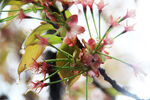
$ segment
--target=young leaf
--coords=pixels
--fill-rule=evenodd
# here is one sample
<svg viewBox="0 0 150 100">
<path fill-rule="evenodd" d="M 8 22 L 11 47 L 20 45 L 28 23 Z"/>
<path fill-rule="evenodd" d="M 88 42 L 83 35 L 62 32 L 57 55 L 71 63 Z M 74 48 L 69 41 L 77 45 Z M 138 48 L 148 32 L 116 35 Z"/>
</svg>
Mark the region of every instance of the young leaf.
<svg viewBox="0 0 150 100">
<path fill-rule="evenodd" d="M 34 44 L 36 45 L 31 45 L 26 48 L 25 50 L 25 54 L 23 55 L 20 63 L 18 69 L 19 79 L 20 77 L 20 73 L 24 71 L 24 70 L 28 68 L 29 69 L 32 65 L 34 61 L 35 60 L 40 56 L 45 48 L 45 46 L 42 46 L 38 44 Z"/>
<path fill-rule="evenodd" d="M 66 10 L 65 13 L 66 18 L 70 18 L 68 17 L 72 16 L 69 10 Z"/>
<path fill-rule="evenodd" d="M 54 29 L 55 29 L 52 25 L 47 23 L 48 24 L 43 24 L 36 28 L 27 38 L 25 42 L 25 47 L 26 47 L 33 43 L 36 39 L 37 38 L 36 35 L 40 35 L 45 32 L 51 29 L 51 30 Z"/>
<path fill-rule="evenodd" d="M 44 35 L 41 37 L 48 38 L 49 45 L 50 44 L 57 44 L 62 43 L 61 37 L 55 36 L 56 35 L 47 34 L 45 35 Z"/>
<path fill-rule="evenodd" d="M 24 3 L 22 1 L 12 0 L 10 1 L 9 1 L 7 5 L 13 5 L 22 6 Z"/>
<path fill-rule="evenodd" d="M 47 31 L 47 30 L 54 29 L 52 25 L 50 24 L 44 24 L 42 25 L 41 25 L 34 30 L 33 31 L 27 38 L 25 42 L 25 53 L 22 57 L 21 61 L 19 65 L 18 70 L 19 77 L 20 77 L 20 73 L 24 71 L 25 69 L 30 68 L 32 64 L 34 61 L 35 60 L 37 60 L 40 55 L 41 55 L 44 50 L 46 46 L 43 45 L 42 47 L 40 44 L 29 45 L 36 40 L 36 35 L 39 35 Z"/>
<path fill-rule="evenodd" d="M 76 56 L 80 55 L 79 54 L 79 48 L 76 46 L 70 47 L 67 45 L 63 43 L 62 44 L 60 48 L 60 49 L 65 51 L 70 54 L 73 55 L 73 53 L 76 49 L 77 51 Z M 59 73 L 60 76 L 62 80 L 68 77 L 70 77 L 74 75 L 75 75 L 73 71 L 72 70 L 62 69 Z M 65 81 L 65 84 L 69 85 L 70 87 L 74 84 L 73 83 L 77 82 L 75 81 L 81 76 L 77 76 L 67 81 Z M 64 66 L 68 61 L 58 61 L 60 62 L 56 62 L 56 65 L 60 67 Z M 66 56 L 65 56 L 60 52 L 58 50 L 57 55 L 57 59 L 64 58 L 66 58 Z"/>
</svg>

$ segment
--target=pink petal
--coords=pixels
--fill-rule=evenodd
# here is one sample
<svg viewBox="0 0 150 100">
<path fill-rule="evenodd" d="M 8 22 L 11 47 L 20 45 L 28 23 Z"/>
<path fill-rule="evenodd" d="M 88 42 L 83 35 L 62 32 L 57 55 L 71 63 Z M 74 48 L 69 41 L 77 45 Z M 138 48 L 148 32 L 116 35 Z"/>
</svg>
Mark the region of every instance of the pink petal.
<svg viewBox="0 0 150 100">
<path fill-rule="evenodd" d="M 107 5 L 109 4 L 104 4 L 104 0 L 102 0 L 97 4 L 96 4 L 100 12 L 101 11 L 102 11 L 103 8 Z"/>
<path fill-rule="evenodd" d="M 124 33 L 130 31 L 134 31 L 133 27 L 134 29 L 134 25 L 130 26 L 128 26 L 128 22 L 127 21 L 125 28 L 124 26 L 125 30 L 124 28 Z"/>
<path fill-rule="evenodd" d="M 72 47 L 75 43 L 76 45 L 76 38 L 73 38 L 71 39 L 67 37 L 64 38 L 64 43 L 69 46 Z"/>
<path fill-rule="evenodd" d="M 136 15 L 136 14 L 135 10 L 127 10 L 127 12 L 125 16 L 123 17 L 125 18 L 129 18 L 137 16 Z"/>
<path fill-rule="evenodd" d="M 75 34 L 80 34 L 84 32 L 85 31 L 84 27 L 78 25 L 74 25 L 73 27 L 72 25 L 71 32 Z"/>
<path fill-rule="evenodd" d="M 77 24 L 78 20 L 78 16 L 77 15 L 74 15 L 70 16 L 71 19 L 72 20 L 67 23 L 69 27 L 71 27 Z"/>
<path fill-rule="evenodd" d="M 88 75 L 91 77 L 95 77 L 96 75 L 91 69 L 89 72 L 88 70 Z"/>
<path fill-rule="evenodd" d="M 118 20 L 121 18 L 117 18 L 116 20 L 114 20 L 112 14 L 110 17 L 110 23 L 111 27 L 118 26 L 119 25 Z"/>
<path fill-rule="evenodd" d="M 93 51 L 96 47 L 96 43 L 94 39 L 92 38 L 91 37 L 88 41 L 88 44 L 91 48 Z"/>
</svg>

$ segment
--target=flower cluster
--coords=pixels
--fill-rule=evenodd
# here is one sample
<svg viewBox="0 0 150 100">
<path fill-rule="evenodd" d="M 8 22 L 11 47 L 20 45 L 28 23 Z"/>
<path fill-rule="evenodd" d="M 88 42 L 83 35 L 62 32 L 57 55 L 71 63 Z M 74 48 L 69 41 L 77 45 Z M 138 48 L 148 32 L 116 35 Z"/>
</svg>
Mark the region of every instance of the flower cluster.
<svg viewBox="0 0 150 100">
<path fill-rule="evenodd" d="M 109 52 L 107 51 L 108 47 L 111 47 L 115 39 L 121 35 L 129 31 L 133 31 L 134 25 L 129 26 L 128 23 L 124 26 L 124 30 L 115 37 L 110 37 L 110 31 L 115 27 L 120 25 L 122 21 L 124 21 L 129 18 L 135 17 L 135 10 L 127 10 L 126 14 L 122 17 L 119 17 L 115 20 L 111 14 L 110 18 L 109 27 L 103 35 L 101 33 L 101 20 L 102 14 L 105 8 L 108 4 L 103 2 L 105 0 L 100 0 L 100 2 L 96 4 L 96 0 L 22 0 L 22 4 L 32 3 L 34 8 L 23 10 L 25 9 L 15 10 L 20 12 L 20 13 L 8 18 L 4 19 L 0 21 L 1 22 L 11 19 L 17 16 L 21 20 L 27 18 L 40 20 L 42 21 L 40 26 L 33 30 L 33 32 L 29 35 L 25 41 L 24 46 L 26 51 L 21 60 L 18 70 L 19 75 L 27 68 L 34 70 L 39 74 L 44 74 L 44 79 L 40 81 L 35 82 L 31 82 L 34 89 L 40 88 L 40 92 L 42 88 L 52 84 L 58 83 L 64 81 L 70 86 L 78 79 L 81 74 L 92 77 L 100 76 L 100 72 L 99 69 L 101 65 L 105 63 L 106 59 L 114 59 L 119 61 L 131 67 L 137 72 L 136 68 L 133 65 L 109 55 Z M 38 57 L 42 54 L 46 46 L 49 46 L 57 50 L 57 53 L 55 59 L 49 59 L 43 62 L 37 62 Z M 73 5 L 83 5 L 82 11 L 86 22 L 87 30 L 85 26 L 78 25 L 79 20 L 78 15 L 82 13 L 72 15 L 69 9 Z M 88 18 L 87 13 L 87 8 L 89 6 L 92 17 L 95 30 L 97 36 L 95 38 L 90 26 Z M 43 82 L 58 73 L 62 79 L 57 81 L 48 83 Z M 32 11 L 34 12 L 39 11 L 41 12 L 41 18 L 32 17 L 25 14 Z M 96 25 L 95 18 L 93 12 L 93 5 L 97 6 L 98 12 L 98 18 L 96 19 L 99 23 L 99 25 Z M 82 34 L 89 35 L 90 37 L 87 42 L 84 37 L 78 38 L 78 35 Z M 60 48 L 56 47 L 55 44 L 61 44 Z M 46 75 L 48 72 L 50 74 L 47 78 Z M 50 73 L 56 71 L 51 74 Z M 26 66 L 26 68 L 23 67 Z"/>
</svg>

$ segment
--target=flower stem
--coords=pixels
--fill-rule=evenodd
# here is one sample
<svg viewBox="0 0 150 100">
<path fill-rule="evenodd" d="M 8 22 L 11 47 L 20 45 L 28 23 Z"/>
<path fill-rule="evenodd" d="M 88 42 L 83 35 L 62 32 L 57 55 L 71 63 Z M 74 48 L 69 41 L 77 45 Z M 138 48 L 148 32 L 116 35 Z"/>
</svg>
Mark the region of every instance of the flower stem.
<svg viewBox="0 0 150 100">
<path fill-rule="evenodd" d="M 11 16 L 1 19 L 0 18 L 0 23 L 11 20 L 20 15 L 18 14 L 14 14 L 16 15 Z M 25 10 L 24 13 L 28 13 L 34 10 L 30 9 L 27 9 L 29 10 Z"/>
<path fill-rule="evenodd" d="M 90 37 L 92 37 L 89 25 L 87 17 L 86 12 L 84 12 L 84 17 L 85 15 L 86 22 L 88 29 Z"/>
<path fill-rule="evenodd" d="M 61 23 L 56 22 L 45 19 L 38 18 L 32 17 L 29 18 L 34 19 L 35 19 L 48 22 L 50 23 L 59 24 L 60 26 Z"/>
<path fill-rule="evenodd" d="M 98 32 L 95 21 L 94 15 L 92 9 L 91 11 L 92 17 L 94 25 L 97 35 L 98 38 Z"/>
<path fill-rule="evenodd" d="M 42 82 L 50 78 L 61 70 L 62 69 L 60 69 L 56 71 L 43 80 L 42 81 Z M 69 63 L 69 62 L 65 64 L 62 68 L 68 65 Z"/>
<path fill-rule="evenodd" d="M 49 44 L 49 45 L 57 50 L 62 53 L 68 58 L 70 57 L 73 58 L 73 56 L 65 51 L 60 49 L 56 47 L 51 44 Z"/>
<path fill-rule="evenodd" d="M 88 72 L 86 72 L 86 100 L 88 100 Z"/>
<path fill-rule="evenodd" d="M 99 41 L 101 38 L 101 13 L 99 13 Z"/>
<path fill-rule="evenodd" d="M 60 71 L 58 70 L 56 71 L 43 80 L 42 81 L 42 82 L 50 78 L 54 75 L 58 73 Z"/>
<path fill-rule="evenodd" d="M 0 10 L 0 12 L 16 12 L 21 10 L 19 9 L 16 9 L 12 10 Z M 36 10 L 43 10 L 43 8 L 36 8 Z M 31 9 L 26 9 L 24 10 L 23 8 L 23 11 L 33 10 Z"/>
<path fill-rule="evenodd" d="M 82 73 L 79 73 L 70 77 L 65 78 L 62 80 L 54 81 L 47 84 L 50 85 L 62 82 L 73 78 L 84 73 L 85 72 L 80 72 Z"/>
<path fill-rule="evenodd" d="M 124 33 L 124 31 L 122 31 L 122 32 L 113 38 L 114 39 L 115 39 Z"/>
<path fill-rule="evenodd" d="M 102 52 L 97 52 L 98 54 L 106 56 L 118 61 L 127 65 L 134 69 L 132 65 L 133 64 L 130 64 L 124 61 L 114 57 L 110 56 L 106 54 L 100 53 Z"/>
<path fill-rule="evenodd" d="M 47 63 L 60 61 L 69 61 L 68 58 L 61 58 L 59 59 L 50 59 L 46 60 Z"/>
<path fill-rule="evenodd" d="M 96 47 L 95 51 L 93 52 L 97 52 L 97 49 L 98 51 L 101 47 L 101 45 L 99 44 L 101 44 L 103 40 L 110 31 L 111 31 L 112 27 L 109 27 L 103 36 L 102 39 L 101 39 Z"/>
</svg>

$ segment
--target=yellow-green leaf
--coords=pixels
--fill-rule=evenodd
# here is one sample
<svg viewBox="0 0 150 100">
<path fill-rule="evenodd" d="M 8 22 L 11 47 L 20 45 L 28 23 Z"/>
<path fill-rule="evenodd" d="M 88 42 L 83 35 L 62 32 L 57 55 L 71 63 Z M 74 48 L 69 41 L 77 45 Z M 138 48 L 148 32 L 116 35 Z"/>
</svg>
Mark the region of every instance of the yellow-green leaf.
<svg viewBox="0 0 150 100">
<path fill-rule="evenodd" d="M 54 29 L 55 29 L 52 25 L 47 23 L 48 24 L 43 24 L 36 28 L 27 38 L 24 46 L 25 46 L 25 48 L 31 44 L 36 40 L 36 35 L 40 35 L 45 32 L 51 29 L 51 30 Z"/>
<path fill-rule="evenodd" d="M 69 10 L 66 10 L 65 12 L 66 18 L 69 18 L 71 15 L 72 17 L 72 15 Z"/>
<path fill-rule="evenodd" d="M 9 0 L 8 5 L 16 5 L 21 6 L 25 4 L 21 1 L 10 1 Z"/>
<path fill-rule="evenodd" d="M 76 46 L 70 47 L 67 45 L 63 43 L 62 44 L 60 48 L 60 49 L 65 51 L 70 54 L 73 55 L 73 52 L 76 50 L 78 50 L 76 56 L 79 54 L 79 48 Z M 59 74 L 62 80 L 63 79 L 69 77 L 74 76 L 74 72 L 73 74 L 72 70 L 62 69 L 63 70 L 59 71 Z M 67 84 L 71 87 L 73 83 L 77 81 L 80 76 L 80 75 L 73 78 L 68 81 L 65 81 L 65 84 Z M 68 62 L 66 61 L 58 61 L 60 62 L 56 62 L 56 65 L 60 67 L 62 67 Z M 58 50 L 57 54 L 57 58 L 66 58 L 66 56 L 65 56 L 60 52 Z"/>
<path fill-rule="evenodd" d="M 24 71 L 25 70 L 30 68 L 34 61 L 35 60 L 40 56 L 45 48 L 45 46 L 42 46 L 38 44 L 34 44 L 36 45 L 31 45 L 26 48 L 25 51 L 25 52 L 22 57 L 21 61 L 19 65 L 18 70 L 19 77 L 20 77 L 20 73 Z"/>
</svg>

